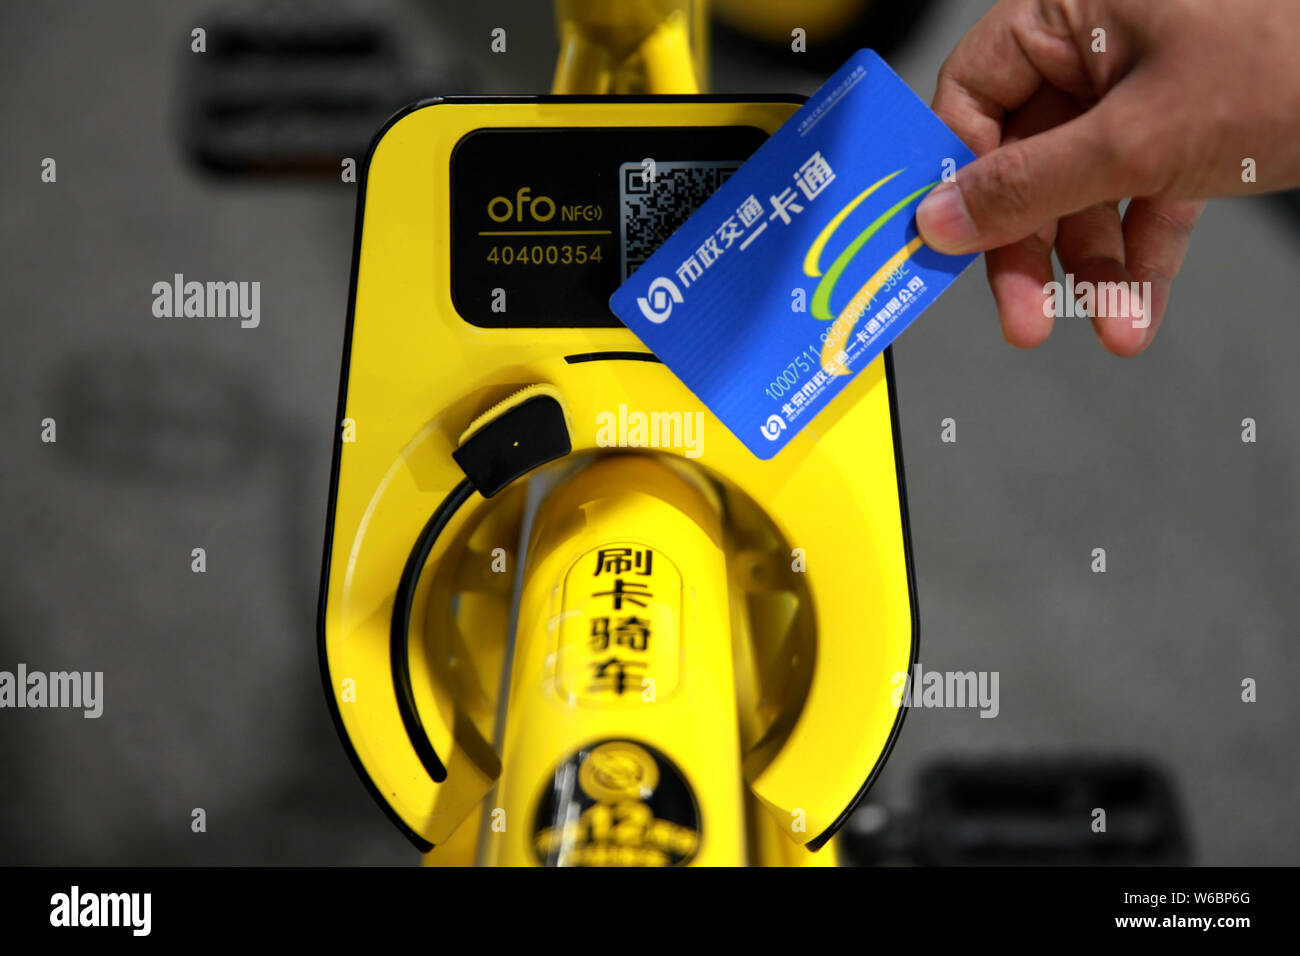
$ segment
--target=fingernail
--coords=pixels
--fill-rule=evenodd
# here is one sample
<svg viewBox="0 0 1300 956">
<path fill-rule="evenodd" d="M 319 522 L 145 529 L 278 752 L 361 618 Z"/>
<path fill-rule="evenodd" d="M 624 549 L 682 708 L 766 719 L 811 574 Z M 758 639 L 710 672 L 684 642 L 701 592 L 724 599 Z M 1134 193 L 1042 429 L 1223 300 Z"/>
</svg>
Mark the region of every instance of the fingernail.
<svg viewBox="0 0 1300 956">
<path fill-rule="evenodd" d="M 924 197 L 917 211 L 918 230 L 926 244 L 939 251 L 956 251 L 974 242 L 978 237 L 978 230 L 966 207 L 960 191 L 955 183 L 946 182 L 939 185 Z"/>
</svg>

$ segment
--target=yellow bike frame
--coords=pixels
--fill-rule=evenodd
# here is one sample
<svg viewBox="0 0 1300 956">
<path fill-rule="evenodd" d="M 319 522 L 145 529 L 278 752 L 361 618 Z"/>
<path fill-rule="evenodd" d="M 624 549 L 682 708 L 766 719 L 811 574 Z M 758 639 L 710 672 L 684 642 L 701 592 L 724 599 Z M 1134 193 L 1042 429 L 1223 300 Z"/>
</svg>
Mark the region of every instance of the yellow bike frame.
<svg viewBox="0 0 1300 956">
<path fill-rule="evenodd" d="M 829 864 L 834 850 L 820 853 L 882 766 L 901 723 L 898 676 L 911 672 L 916 628 L 889 355 L 862 372 L 838 399 L 771 461 L 758 461 L 624 328 L 483 328 L 461 318 L 444 268 L 451 258 L 449 162 L 464 139 L 482 130 L 754 127 L 770 135 L 798 105 L 774 98 L 596 97 L 472 99 L 421 103 L 395 118 L 374 143 L 363 176 L 322 585 L 320 638 L 326 695 L 347 750 L 370 791 L 431 864 Z M 704 67 L 689 26 L 702 4 L 559 2 L 562 47 L 556 88 L 699 87 Z M 621 408 L 701 414 L 709 447 L 697 461 L 676 448 L 610 450 L 594 424 Z M 547 411 L 568 452 L 499 487 L 468 486 L 465 457 L 487 442 L 506 460 L 538 430 L 509 418 L 527 406 Z M 658 26 L 639 21 L 615 36 L 607 13 L 662 13 Z M 394 613 L 394 588 L 409 598 L 409 621 Z"/>
<path fill-rule="evenodd" d="M 555 4 L 560 50 L 552 87 L 553 94 L 697 94 L 708 90 L 707 0 L 556 0 Z"/>
</svg>

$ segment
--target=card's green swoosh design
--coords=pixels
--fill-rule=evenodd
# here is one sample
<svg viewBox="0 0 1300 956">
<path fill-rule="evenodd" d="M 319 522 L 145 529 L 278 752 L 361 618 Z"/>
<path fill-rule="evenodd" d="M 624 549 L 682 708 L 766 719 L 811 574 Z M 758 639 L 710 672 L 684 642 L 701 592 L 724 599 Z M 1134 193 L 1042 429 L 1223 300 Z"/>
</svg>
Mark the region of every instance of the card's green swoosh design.
<svg viewBox="0 0 1300 956">
<path fill-rule="evenodd" d="M 917 190 L 895 204 L 879 216 L 844 249 L 821 279 L 814 293 L 810 311 L 815 318 L 826 321 L 833 318 L 830 308 L 830 299 L 838 280 L 860 250 L 877 232 L 897 214 L 939 183 L 935 181 Z M 897 173 L 876 184 L 855 199 L 836 215 L 814 242 L 805 261 L 805 272 L 810 275 L 815 274 L 808 271 L 809 262 L 816 266 L 812 254 L 815 250 L 819 254 L 826 240 L 852 209 L 873 190 Z"/>
</svg>

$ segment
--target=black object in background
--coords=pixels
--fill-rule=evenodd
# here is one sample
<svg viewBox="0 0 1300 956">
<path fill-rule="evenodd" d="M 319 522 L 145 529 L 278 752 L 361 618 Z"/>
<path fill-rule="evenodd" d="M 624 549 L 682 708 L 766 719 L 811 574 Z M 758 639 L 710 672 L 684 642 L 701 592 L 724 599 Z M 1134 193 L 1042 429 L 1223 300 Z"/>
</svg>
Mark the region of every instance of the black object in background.
<svg viewBox="0 0 1300 956">
<path fill-rule="evenodd" d="M 338 176 L 345 156 L 361 163 L 370 142 L 387 118 L 407 103 L 429 97 L 473 92 L 477 84 L 473 70 L 454 63 L 430 75 L 419 75 L 409 66 L 397 33 L 399 25 L 381 16 L 321 4 L 258 7 L 239 11 L 219 11 L 206 21 L 206 53 L 187 57 L 182 99 L 182 118 L 186 151 L 197 164 L 213 172 Z"/>
<path fill-rule="evenodd" d="M 1110 865 L 1143 866 L 1186 865 L 1189 861 L 1188 843 L 1175 791 L 1165 774 L 1150 761 L 1124 757 L 1091 756 L 1050 758 L 1039 757 L 948 760 L 932 764 L 919 774 L 916 804 L 910 813 L 895 814 L 876 804 L 862 809 L 844 838 L 845 856 L 854 864 L 907 863 L 934 866 L 977 866 Z"/>
</svg>

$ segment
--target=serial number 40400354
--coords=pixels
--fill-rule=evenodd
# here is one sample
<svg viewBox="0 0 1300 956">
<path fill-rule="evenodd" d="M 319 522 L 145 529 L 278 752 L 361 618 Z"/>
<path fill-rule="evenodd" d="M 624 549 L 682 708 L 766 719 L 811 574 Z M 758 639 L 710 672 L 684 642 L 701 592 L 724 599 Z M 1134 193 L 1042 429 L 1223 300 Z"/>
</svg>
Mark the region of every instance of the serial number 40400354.
<svg viewBox="0 0 1300 956">
<path fill-rule="evenodd" d="M 524 245 L 493 245 L 487 254 L 486 261 L 495 265 L 582 265 L 590 262 L 597 263 L 602 262 L 602 252 L 599 244 L 526 244 Z"/>
</svg>

